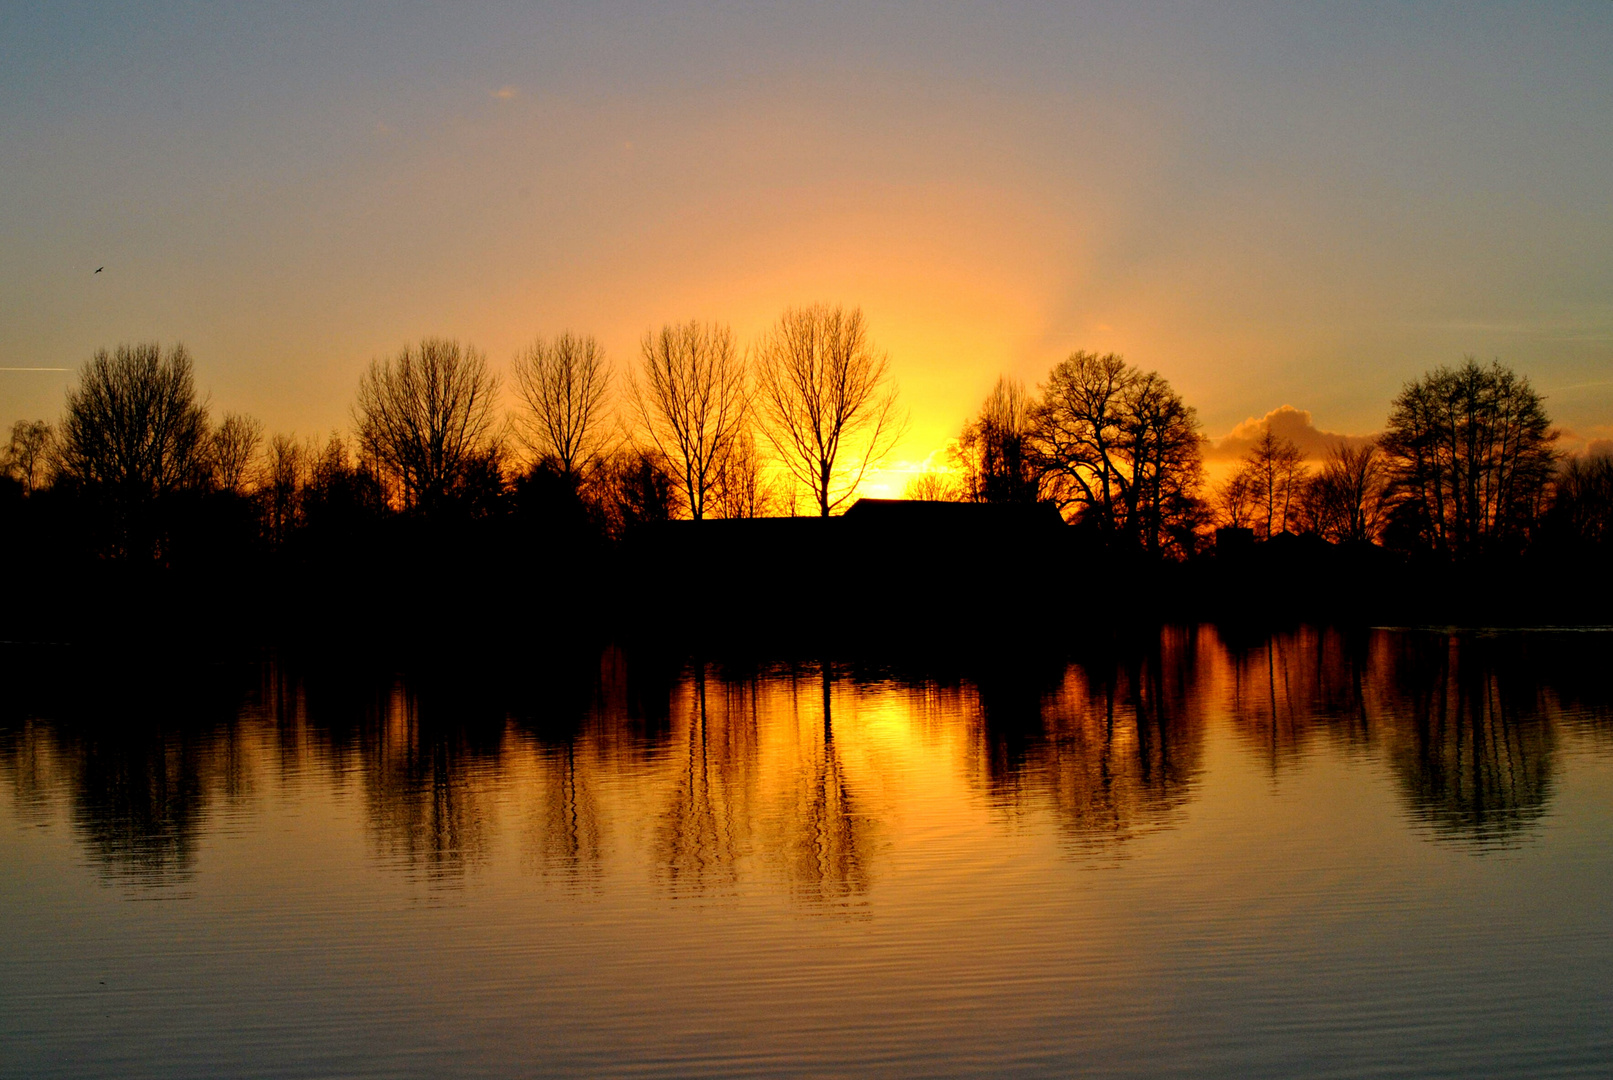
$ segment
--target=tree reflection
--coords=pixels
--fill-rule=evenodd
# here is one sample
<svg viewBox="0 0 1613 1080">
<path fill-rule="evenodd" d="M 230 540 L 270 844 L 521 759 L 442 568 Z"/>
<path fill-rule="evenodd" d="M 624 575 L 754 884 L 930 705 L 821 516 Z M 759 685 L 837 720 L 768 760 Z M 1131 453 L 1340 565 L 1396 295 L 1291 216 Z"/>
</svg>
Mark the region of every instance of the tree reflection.
<svg viewBox="0 0 1613 1080">
<path fill-rule="evenodd" d="M 690 894 L 737 887 L 746 861 L 756 855 L 780 867 L 796 900 L 811 904 L 836 904 L 867 891 L 870 818 L 863 814 L 838 752 L 835 736 L 833 668 L 824 660 L 810 676 L 800 669 L 765 677 L 752 670 L 714 676 L 715 668 L 696 662 L 676 691 L 677 711 L 688 718 L 672 741 L 678 748 L 656 834 L 657 861 L 675 893 Z M 774 736 L 765 747 L 762 733 L 765 724 Z"/>
<path fill-rule="evenodd" d="M 683 688 L 682 710 L 686 716 L 682 753 L 658 832 L 659 861 L 675 893 L 699 892 L 736 883 L 738 862 L 748 847 L 756 773 L 757 748 L 754 698 L 742 687 L 719 683 L 713 702 L 705 663 L 696 662 Z"/>
<path fill-rule="evenodd" d="M 859 812 L 859 801 L 845 773 L 834 738 L 833 675 L 829 662 L 820 660 L 818 684 L 821 719 L 821 742 L 809 736 L 798 768 L 788 820 L 792 822 L 785 845 L 785 866 L 796 897 L 814 903 L 840 903 L 865 892 L 869 886 L 870 818 Z"/>
<path fill-rule="evenodd" d="M 1254 638 L 1229 637 L 1224 654 L 1236 731 L 1276 771 L 1302 758 L 1315 737 L 1384 751 L 1413 814 L 1433 827 L 1437 836 L 1471 842 L 1481 849 L 1517 842 L 1540 818 L 1550 796 L 1556 764 L 1556 733 L 1547 687 L 1558 684 L 1546 658 L 1532 654 L 1528 643 L 1542 644 L 1541 639 L 1518 636 L 1509 641 L 1439 633 L 1351 632 L 1304 627 Z"/>
<path fill-rule="evenodd" d="M 1604 637 L 1342 631 L 1302 627 L 1267 635 L 1178 628 L 1069 663 L 1059 658 L 911 670 L 865 662 L 731 666 L 615 651 L 551 657 L 496 673 L 488 665 L 380 667 L 353 660 L 274 658 L 257 667 L 138 670 L 108 664 L 96 674 L 7 659 L 12 696 L 0 703 L 0 773 L 23 820 L 68 822 L 88 860 L 111 879 L 168 885 L 194 875 L 199 847 L 217 813 L 311 781 L 357 792 L 363 830 L 380 864 L 450 886 L 491 860 L 502 812 L 512 813 L 525 867 L 566 883 L 596 885 L 614 858 L 641 858 L 677 896 L 738 889 L 758 873 L 771 874 L 801 904 L 842 907 L 867 893 L 877 873 L 882 824 L 902 794 L 904 768 L 942 768 L 937 781 L 973 784 L 999 812 L 1049 813 L 1071 846 L 1104 850 L 1177 821 L 1202 776 L 1210 717 L 1224 714 L 1235 741 L 1275 774 L 1300 763 L 1322 741 L 1387 764 L 1412 815 L 1434 835 L 1485 849 L 1517 843 L 1537 827 L 1551 799 L 1566 731 L 1613 742 Z"/>
<path fill-rule="evenodd" d="M 1260 753 L 1272 771 L 1303 756 L 1313 736 L 1322 731 L 1346 745 L 1368 740 L 1372 725 L 1366 699 L 1380 660 L 1371 654 L 1371 639 L 1363 633 L 1301 626 L 1291 631 L 1255 635 L 1221 632 L 1221 649 L 1201 659 L 1207 668 L 1219 667 L 1238 735 L 1251 748 Z M 1213 669 L 1203 675 L 1215 677 Z"/>
<path fill-rule="evenodd" d="M 1078 848 L 1104 847 L 1170 823 L 1190 798 L 1202 764 L 1202 722 L 1193 709 L 1192 658 L 1197 638 L 1192 633 L 1169 632 L 1146 649 L 1118 652 L 1055 672 L 1054 678 L 1020 672 L 995 672 L 980 681 L 984 771 L 988 786 L 1000 802 L 1017 807 L 1046 798 L 1066 838 Z"/>
<path fill-rule="evenodd" d="M 484 856 L 491 824 L 492 801 L 489 789 L 499 763 L 503 732 L 503 718 L 474 715 L 428 699 L 401 680 L 379 699 L 374 724 L 367 725 L 366 738 L 374 740 L 363 755 L 363 780 L 370 832 L 380 854 L 438 880 L 459 875 Z"/>
<path fill-rule="evenodd" d="M 570 740 L 562 746 L 541 749 L 536 758 L 543 780 L 532 821 L 536 842 L 531 849 L 541 869 L 575 883 L 598 879 L 604 848 L 603 835 L 592 781 L 595 769 L 591 763 L 579 762 L 579 740 Z"/>
<path fill-rule="evenodd" d="M 18 699 L 0 722 L 0 765 L 24 814 L 39 821 L 54 803 L 63 805 L 89 861 L 111 879 L 144 885 L 167 885 L 188 880 L 194 873 L 198 844 L 212 805 L 237 803 L 248 797 L 253 787 L 251 755 L 244 751 L 238 717 L 238 697 L 206 671 L 179 682 L 165 669 L 135 672 L 116 664 L 99 673 L 58 669 L 59 658 L 42 658 L 28 676 L 16 670 L 10 684 Z M 28 714 L 44 703 L 32 699 L 41 684 L 57 688 L 49 720 Z"/>
<path fill-rule="evenodd" d="M 1389 757 L 1415 814 L 1441 834 L 1487 847 L 1512 843 L 1542 817 L 1553 785 L 1556 762 L 1556 739 L 1553 725 L 1547 719 L 1534 686 L 1478 657 L 1483 645 L 1453 637 L 1442 642 L 1414 643 L 1392 651 L 1393 672 L 1379 683 L 1402 694 L 1400 720 L 1388 730 Z"/>
</svg>

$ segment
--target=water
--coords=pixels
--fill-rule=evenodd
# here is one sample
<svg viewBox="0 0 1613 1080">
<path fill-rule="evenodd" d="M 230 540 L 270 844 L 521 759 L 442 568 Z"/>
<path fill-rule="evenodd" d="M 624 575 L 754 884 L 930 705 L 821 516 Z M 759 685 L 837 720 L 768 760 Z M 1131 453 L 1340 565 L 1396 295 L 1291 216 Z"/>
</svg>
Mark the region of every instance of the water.
<svg viewBox="0 0 1613 1080">
<path fill-rule="evenodd" d="M 721 664 L 608 651 L 583 663 L 443 672 L 284 661 L 117 682 L 69 663 L 12 692 L 0 730 L 0 1073 L 7 1077 L 583 1075 L 1609 1076 L 1613 1055 L 1613 634 L 1298 631 L 1265 637 L 1182 627 L 1075 662 Z"/>
</svg>

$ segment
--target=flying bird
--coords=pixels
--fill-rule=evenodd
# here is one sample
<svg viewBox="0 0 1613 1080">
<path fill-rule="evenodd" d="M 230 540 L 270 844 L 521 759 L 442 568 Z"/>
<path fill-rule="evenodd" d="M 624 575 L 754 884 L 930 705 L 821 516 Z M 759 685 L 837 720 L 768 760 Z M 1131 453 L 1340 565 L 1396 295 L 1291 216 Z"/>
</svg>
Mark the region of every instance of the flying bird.
<svg viewBox="0 0 1613 1080">
<path fill-rule="evenodd" d="M 102 272 L 104 270 L 104 266 L 102 266 L 97 269 L 94 273 L 94 274 L 98 274 Z"/>
</svg>

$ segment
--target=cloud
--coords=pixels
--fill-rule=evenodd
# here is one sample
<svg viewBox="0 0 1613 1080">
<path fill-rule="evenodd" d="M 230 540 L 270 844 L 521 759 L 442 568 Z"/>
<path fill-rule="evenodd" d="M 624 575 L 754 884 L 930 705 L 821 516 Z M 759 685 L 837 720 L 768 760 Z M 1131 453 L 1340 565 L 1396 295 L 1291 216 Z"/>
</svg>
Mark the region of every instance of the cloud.
<svg viewBox="0 0 1613 1080">
<path fill-rule="evenodd" d="M 1599 424 L 1582 429 L 1558 428 L 1556 450 L 1569 456 L 1613 454 L 1613 425 Z"/>
<path fill-rule="evenodd" d="M 510 86 L 506 86 L 490 92 L 490 96 L 497 100 L 510 100 L 516 97 L 518 93 L 516 88 Z"/>
<path fill-rule="evenodd" d="M 1359 446 L 1373 439 L 1375 435 L 1356 436 L 1320 430 L 1315 424 L 1311 412 L 1285 404 L 1261 417 L 1251 417 L 1240 423 L 1223 439 L 1211 443 L 1204 454 L 1208 460 L 1227 460 L 1239 458 L 1251 448 L 1268 427 L 1278 436 L 1294 442 L 1306 459 L 1319 460 L 1339 444 Z"/>
</svg>

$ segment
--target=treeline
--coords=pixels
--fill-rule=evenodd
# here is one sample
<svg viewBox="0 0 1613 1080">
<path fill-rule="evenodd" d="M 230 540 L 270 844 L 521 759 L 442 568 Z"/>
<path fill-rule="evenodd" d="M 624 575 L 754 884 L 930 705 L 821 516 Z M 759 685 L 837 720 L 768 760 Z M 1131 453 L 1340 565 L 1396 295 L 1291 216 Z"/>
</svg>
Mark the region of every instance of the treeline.
<svg viewBox="0 0 1613 1080">
<path fill-rule="evenodd" d="M 885 357 L 870 343 L 861 311 L 817 306 L 789 310 L 762 339 L 743 351 L 730 328 L 697 322 L 665 326 L 644 336 L 639 363 L 615 380 L 596 340 L 568 333 L 536 342 L 514 359 L 510 413 L 499 412 L 500 381 L 480 352 L 457 341 L 428 339 L 372 364 L 356 388 L 351 435 L 265 438 L 261 422 L 230 413 L 214 422 L 196 392 L 192 360 L 183 346 L 127 345 L 99 352 L 84 366 L 59 423 L 18 422 L 5 461 L 10 508 L 37 502 L 71 515 L 79 544 L 100 558 L 172 562 L 198 534 L 225 531 L 270 550 L 293 546 L 307 534 L 338 534 L 393 517 L 445 528 L 504 515 L 601 540 L 619 539 L 641 524 L 672 519 L 790 514 L 805 507 L 826 517 L 853 498 L 867 470 L 889 451 L 904 425 Z"/>
<path fill-rule="evenodd" d="M 1441 367 L 1407 384 L 1392 405 L 1381 436 L 1339 441 L 1313 469 L 1295 444 L 1267 427 L 1227 478 L 1207 485 L 1197 418 L 1160 376 L 1128 365 L 1119 356 L 1077 352 L 1057 365 L 1037 392 L 1002 378 L 951 447 L 947 471 L 925 474 L 909 484 L 909 497 L 995 503 L 1052 501 L 1077 526 L 1105 544 L 1183 560 L 1209 552 L 1215 538 L 1262 542 L 1286 537 L 1381 548 L 1405 558 L 1456 564 L 1536 553 L 1596 555 L 1613 540 L 1613 454 L 1562 454 L 1541 397 L 1526 380 L 1499 362 Z"/>
<path fill-rule="evenodd" d="M 65 590 L 95 605 L 142 580 L 145 596 L 183 588 L 192 600 L 235 584 L 280 596 L 318 595 L 398 608 L 416 602 L 448 607 L 519 585 L 526 596 L 561 603 L 605 594 L 611 555 L 641 527 L 678 518 L 745 518 L 806 512 L 827 517 L 852 501 L 866 473 L 891 449 L 906 425 L 885 355 L 871 342 L 861 311 L 820 305 L 788 309 L 771 329 L 744 349 L 726 325 L 696 322 L 668 325 L 644 335 L 637 362 L 614 373 L 595 339 L 570 333 L 538 340 L 516 357 L 506 388 L 479 351 L 456 340 L 427 339 L 373 362 L 355 387 L 351 431 L 304 437 L 265 434 L 261 422 L 242 414 L 212 415 L 196 388 L 193 361 L 182 345 L 128 344 L 100 351 L 82 367 L 59 422 L 18 422 L 5 455 L 0 497 L 7 564 L 35 568 L 14 610 L 43 610 Z"/>
<path fill-rule="evenodd" d="M 140 576 L 169 593 L 188 576 L 197 602 L 226 586 L 402 608 L 533 597 L 557 604 L 608 594 L 630 605 L 635 584 L 614 561 L 629 538 L 670 519 L 830 516 L 847 506 L 906 426 L 885 355 L 871 343 L 861 311 L 821 305 L 791 309 L 747 348 L 722 324 L 674 323 L 644 335 L 636 362 L 614 372 L 595 339 L 570 333 L 539 340 L 516 356 L 506 388 L 474 347 L 430 338 L 372 363 L 354 390 L 351 431 L 311 437 L 271 436 L 249 415 L 209 413 L 185 348 L 138 344 L 100 351 L 83 366 L 58 422 L 18 422 L 3 462 L 4 554 L 39 608 L 53 588 L 109 596 Z M 1375 553 L 1373 564 L 1456 566 L 1538 556 L 1600 566 L 1613 533 L 1613 457 L 1562 454 L 1539 393 L 1501 363 L 1440 368 L 1404 386 L 1378 438 L 1340 441 L 1316 467 L 1269 427 L 1224 480 L 1206 482 L 1205 441 L 1195 413 L 1163 378 L 1110 355 L 1073 352 L 1035 390 L 1002 378 L 950 447 L 946 467 L 910 484 L 910 499 L 1055 506 L 1071 528 L 1056 549 L 1077 575 L 1107 560 L 1135 584 L 1139 566 L 1210 569 L 1230 550 L 1292 549 L 1280 540 Z M 711 581 L 676 585 L 689 598 L 710 594 Z M 1007 585 L 981 583 L 976 593 L 1002 593 Z"/>
</svg>

